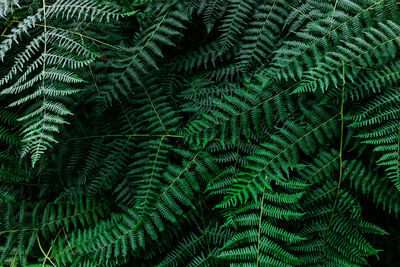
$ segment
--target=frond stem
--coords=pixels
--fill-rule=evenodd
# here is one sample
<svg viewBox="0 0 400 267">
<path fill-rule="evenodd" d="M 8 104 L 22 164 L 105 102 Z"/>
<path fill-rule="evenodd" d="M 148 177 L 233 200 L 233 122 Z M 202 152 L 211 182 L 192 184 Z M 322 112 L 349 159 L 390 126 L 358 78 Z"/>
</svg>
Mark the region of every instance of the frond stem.
<svg viewBox="0 0 400 267">
<path fill-rule="evenodd" d="M 343 59 L 342 61 L 342 87 L 341 104 L 340 109 L 341 123 L 340 142 L 339 163 L 339 177 L 336 194 L 334 204 L 332 210 L 332 211 L 328 225 L 327 233 L 324 238 L 324 247 L 326 244 L 326 239 L 331 227 L 335 212 L 340 192 L 340 188 L 342 179 L 343 169 L 343 152 L 344 120 L 344 98 L 345 76 L 345 65 Z M 324 249 L 324 253 L 325 255 L 325 251 Z"/>
<path fill-rule="evenodd" d="M 257 250 L 256 267 L 260 266 L 259 265 L 260 253 L 260 248 L 261 230 L 262 220 L 263 210 L 264 194 L 262 194 L 261 204 L 260 208 L 259 223 L 258 228 L 257 245 Z M 265 191 L 265 188 L 264 189 Z"/>
<path fill-rule="evenodd" d="M 89 36 L 83 34 L 78 32 L 65 29 L 52 26 L 40 24 L 35 24 L 35 26 L 43 27 L 53 29 L 64 31 L 69 33 L 74 34 L 79 36 L 90 40 L 107 46 L 117 50 L 121 49 L 120 48 L 104 42 Z M 12 21 L 15 22 L 19 23 L 22 21 L 16 20 Z"/>
<path fill-rule="evenodd" d="M 201 210 L 202 222 L 204 229 L 204 233 L 206 240 L 209 253 L 208 257 L 211 259 L 211 265 L 213 265 L 212 251 L 211 250 L 209 242 L 207 227 L 206 226 L 204 216 L 202 205 L 202 201 L 200 199 L 199 203 L 200 209 Z"/>
<path fill-rule="evenodd" d="M 51 264 L 55 267 L 56 267 L 56 266 L 52 260 L 48 256 L 44 250 L 41 245 L 40 240 L 38 235 L 36 235 L 37 239 L 38 245 L 41 251 L 45 257 L 46 261 L 48 259 Z"/>
<path fill-rule="evenodd" d="M 71 138 L 66 141 L 67 142 L 73 141 L 90 139 L 101 138 L 108 138 L 127 137 L 155 137 L 174 138 L 183 139 L 187 137 L 185 136 L 180 135 L 162 134 L 144 134 L 136 133 L 134 134 L 117 134 L 101 135 L 87 136 L 75 138 Z M 219 139 L 215 138 L 214 137 L 213 141 L 219 141 Z"/>
</svg>

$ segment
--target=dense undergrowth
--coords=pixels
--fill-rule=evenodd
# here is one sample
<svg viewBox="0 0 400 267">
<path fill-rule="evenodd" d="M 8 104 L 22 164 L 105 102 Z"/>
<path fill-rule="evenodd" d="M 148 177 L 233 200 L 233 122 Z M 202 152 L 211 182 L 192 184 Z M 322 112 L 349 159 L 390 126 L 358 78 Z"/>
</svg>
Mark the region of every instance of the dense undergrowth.
<svg viewBox="0 0 400 267">
<path fill-rule="evenodd" d="M 395 266 L 399 265 L 400 157 L 400 5 L 394 0 L 192 0 L 173 1 L 155 0 L 0 0 L 0 258 L 0 266 L 367 266 Z"/>
</svg>

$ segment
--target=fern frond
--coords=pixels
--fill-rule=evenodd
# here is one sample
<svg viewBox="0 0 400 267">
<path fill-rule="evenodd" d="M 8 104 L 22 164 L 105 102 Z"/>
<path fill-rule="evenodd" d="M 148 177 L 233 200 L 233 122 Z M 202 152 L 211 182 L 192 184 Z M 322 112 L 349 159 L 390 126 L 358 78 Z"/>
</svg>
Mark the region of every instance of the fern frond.
<svg viewBox="0 0 400 267">
<path fill-rule="evenodd" d="M 5 18 L 10 12 L 11 14 L 14 8 L 19 8 L 19 1 L 17 0 L 2 0 L 0 3 L 0 16 L 1 18 Z"/>
<path fill-rule="evenodd" d="M 281 29 L 288 14 L 288 8 L 284 1 L 279 0 L 275 1 L 270 1 L 271 3 L 260 5 L 257 9 L 255 14 L 252 18 L 248 28 L 243 33 L 243 37 L 241 41 L 241 48 L 236 58 L 237 63 L 240 69 L 247 70 L 253 62 L 260 65 L 264 65 L 268 59 L 275 46 L 277 46 L 277 40 L 281 33 Z"/>
<path fill-rule="evenodd" d="M 218 43 L 220 54 L 226 53 L 237 41 L 237 36 L 240 35 L 248 18 L 256 3 L 256 1 L 252 0 L 230 0 L 228 4 L 227 10 L 227 14 L 222 22 L 222 24 L 219 29 L 220 32 L 222 32 L 220 39 Z"/>
<path fill-rule="evenodd" d="M 396 216 L 400 212 L 400 208 L 399 203 L 400 193 L 396 189 L 390 182 L 385 179 L 379 179 L 379 176 L 366 168 L 361 162 L 355 160 L 351 160 L 344 163 L 344 175 L 345 179 L 349 179 L 352 188 L 366 196 L 372 197 L 373 201 L 383 209 L 388 211 L 389 213 L 393 212 Z"/>
<path fill-rule="evenodd" d="M 226 3 L 225 1 L 217 0 L 206 0 L 206 5 L 204 11 L 204 17 L 203 19 L 206 26 L 207 32 L 211 32 L 213 28 L 215 23 L 221 16 L 224 12 L 225 7 Z"/>
<path fill-rule="evenodd" d="M 111 19 L 116 20 L 125 15 L 121 11 L 110 5 L 106 2 L 98 2 L 91 0 L 58 0 L 53 4 L 45 9 L 47 14 L 48 14 L 48 18 L 56 18 L 67 19 L 75 18 L 79 20 L 90 20 L 92 21 L 96 19 L 101 20 L 105 19 L 108 23 Z"/>
<path fill-rule="evenodd" d="M 141 247 L 145 247 L 145 236 L 157 241 L 159 233 L 166 230 L 166 222 L 177 223 L 180 216 L 182 216 L 184 206 L 194 208 L 192 201 L 194 192 L 199 190 L 197 178 L 200 177 L 206 178 L 207 173 L 212 166 L 208 166 L 206 162 L 202 163 L 200 158 L 204 157 L 198 153 L 195 154 L 187 151 L 177 151 L 180 155 L 185 157 L 183 167 L 169 165 L 167 171 L 163 173 L 161 180 L 157 180 L 147 185 L 144 191 L 147 200 L 144 207 L 141 201 L 137 202 L 133 208 L 128 210 L 117 219 L 111 221 L 106 224 L 98 225 L 93 229 L 89 229 L 72 236 L 70 242 L 74 246 L 79 247 L 80 254 L 75 256 L 75 260 L 82 260 L 86 255 L 90 255 L 100 262 L 105 262 L 112 256 L 109 252 L 114 250 L 114 257 L 124 256 L 128 255 L 128 246 L 130 246 L 130 253 L 134 252 Z M 59 252 L 56 255 L 57 261 L 64 262 L 70 262 L 72 259 L 69 248 L 65 248 L 61 242 L 55 249 Z M 159 171 L 152 168 L 144 171 Z M 154 190 L 157 190 L 158 194 L 149 193 Z M 197 173 L 202 176 L 196 176 Z M 195 170 L 191 170 L 195 166 Z M 84 240 L 81 236 L 85 236 Z"/>
<path fill-rule="evenodd" d="M 390 63 L 389 65 L 385 65 L 379 70 L 367 71 L 356 77 L 349 90 L 345 92 L 346 96 L 346 99 L 356 100 L 360 100 L 365 98 L 371 95 L 383 92 L 387 86 L 396 86 L 399 79 L 400 69 L 400 65 L 397 63 Z"/>
<path fill-rule="evenodd" d="M 112 84 L 103 87 L 106 91 L 117 92 L 112 94 L 115 95 L 121 94 L 126 96 L 130 90 L 129 85 L 131 83 L 142 85 L 144 81 L 140 77 L 148 73 L 152 69 L 158 69 L 156 59 L 162 57 L 163 57 L 162 48 L 164 46 L 175 46 L 171 39 L 176 35 L 180 35 L 182 30 L 185 28 L 184 23 L 187 19 L 185 15 L 179 10 L 172 10 L 170 7 L 164 10 L 161 10 L 159 16 L 154 17 L 154 20 L 144 25 L 145 29 L 140 36 L 135 37 L 135 46 L 128 48 L 123 48 L 118 52 L 119 54 L 123 53 L 124 57 L 120 57 L 112 62 L 112 66 L 115 68 L 115 72 L 111 77 Z"/>
<path fill-rule="evenodd" d="M 182 237 L 177 246 L 173 248 L 161 262 L 158 266 L 196 266 L 222 264 L 222 263 L 217 257 L 220 249 L 226 241 L 232 234 L 228 229 L 222 228 L 218 225 L 208 224 L 204 229 L 200 228 L 195 232 L 192 232 L 186 236 Z"/>
<path fill-rule="evenodd" d="M 0 109 L 0 123 L 1 121 L 0 130 L 0 140 L 3 144 L 14 145 L 19 145 L 21 141 L 19 137 L 16 134 L 10 127 L 16 127 L 18 123 L 17 120 L 17 115 L 5 109 L 1 108 Z"/>
<path fill-rule="evenodd" d="M 225 243 L 218 257 L 223 260 L 232 264 L 251 265 L 285 266 L 294 265 L 300 263 L 298 258 L 290 251 L 290 248 L 282 245 L 282 241 L 287 244 L 294 244 L 304 240 L 301 236 L 290 232 L 283 228 L 279 223 L 279 219 L 274 219 L 275 215 L 275 211 L 279 210 L 279 206 L 284 203 L 288 203 L 289 194 L 276 194 L 273 199 L 269 198 L 268 194 L 260 196 L 253 202 L 242 205 L 238 209 L 228 213 L 229 215 L 226 225 L 237 233 Z M 290 207 L 281 209 L 286 220 L 291 220 L 300 218 L 303 214 L 293 212 Z M 295 209 L 296 202 L 295 200 L 293 209 Z M 294 215 L 292 218 L 289 214 Z"/>
<path fill-rule="evenodd" d="M 398 123 L 400 116 L 398 105 L 400 103 L 399 96 L 399 92 L 396 88 L 392 90 L 388 90 L 366 104 L 359 113 L 348 117 L 352 122 L 352 126 L 364 129 L 366 130 L 357 136 L 364 139 L 364 143 L 374 145 L 374 150 L 381 154 L 380 158 L 377 162 L 377 164 L 386 168 L 388 179 L 392 180 L 398 189 L 400 189 L 399 162 L 399 153 L 400 149 L 399 144 L 399 127 Z"/>
<path fill-rule="evenodd" d="M 235 95 L 225 95 L 223 101 L 217 98 L 213 101 L 216 109 L 208 114 L 200 114 L 203 116 L 200 119 L 194 120 L 187 125 L 185 130 L 188 142 L 204 145 L 211 140 L 217 138 L 223 145 L 229 139 L 234 145 L 242 134 L 239 129 L 243 129 L 243 135 L 248 139 L 252 131 L 261 138 L 264 130 L 263 124 L 271 127 L 275 119 L 272 111 L 275 110 L 284 116 L 282 119 L 287 117 L 286 107 L 279 105 L 280 101 L 283 101 L 287 95 L 288 90 L 277 92 L 277 88 L 271 86 L 268 91 L 262 89 L 267 88 L 258 83 L 250 83 L 245 85 L 246 87 L 242 89 L 233 84 L 229 85 L 235 88 Z"/>
<path fill-rule="evenodd" d="M 307 182 L 314 185 L 309 188 L 309 192 L 305 194 L 301 204 L 308 215 L 302 217 L 304 227 L 299 233 L 307 238 L 307 240 L 295 246 L 294 250 L 305 253 L 301 258 L 305 264 L 312 266 L 317 266 L 321 264 L 332 265 L 349 265 L 353 264 L 360 265 L 366 264 L 366 256 L 377 254 L 378 250 L 374 249 L 362 234 L 364 232 L 363 225 L 373 225 L 365 221 L 361 217 L 362 213 L 360 205 L 354 196 L 342 187 L 338 189 L 337 178 L 336 173 L 339 167 L 338 160 L 338 152 L 333 150 L 331 152 L 322 154 L 316 157 L 311 166 L 300 171 L 300 177 Z M 345 172 L 344 181 L 357 179 L 349 172 Z M 337 196 L 337 206 L 334 208 L 334 201 Z M 384 231 L 377 231 L 378 234 L 384 234 Z M 377 226 L 371 226 L 372 229 Z"/>
<path fill-rule="evenodd" d="M 342 37 L 346 41 L 352 36 L 356 36 L 361 33 L 361 28 L 356 26 L 364 23 L 371 26 L 373 25 L 373 21 L 368 19 L 368 15 L 377 11 L 384 13 L 385 9 L 379 7 L 385 5 L 384 1 L 357 1 L 354 0 L 341 2 L 342 7 L 336 11 L 331 3 L 329 8 L 327 4 L 315 5 L 316 8 L 320 10 L 321 17 L 317 20 L 308 22 L 306 26 L 301 31 L 295 32 L 299 40 L 290 41 L 286 41 L 284 45 L 278 49 L 274 58 L 271 63 L 272 67 L 268 69 L 266 73 L 271 79 L 286 80 L 290 78 L 303 78 L 303 72 L 307 70 L 323 59 L 325 53 L 330 51 L 335 45 L 339 45 Z M 335 10 L 331 12 L 327 12 L 324 10 Z M 390 5 L 395 6 L 391 2 Z M 355 24 L 355 27 L 350 26 Z"/>
<path fill-rule="evenodd" d="M 345 42 L 345 45 L 337 47 L 336 51 L 328 52 L 324 59 L 314 67 L 304 73 L 302 83 L 296 88 L 294 92 L 310 92 L 319 89 L 323 92 L 327 90 L 329 86 L 336 87 L 339 81 L 343 79 L 341 69 L 343 64 L 350 67 L 346 72 L 346 80 L 353 80 L 353 78 L 359 70 L 354 66 L 371 67 L 372 62 L 376 61 L 383 65 L 396 56 L 399 44 L 400 34 L 400 26 L 392 21 L 386 23 L 379 23 L 377 28 L 371 28 L 363 34 L 364 38 L 355 38 L 350 42 Z"/>
<path fill-rule="evenodd" d="M 251 195 L 254 199 L 257 195 L 261 191 L 269 201 L 277 198 L 275 197 L 285 197 L 279 194 L 269 193 L 267 189 L 272 189 L 270 184 L 272 180 L 280 182 L 288 179 L 289 167 L 292 164 L 298 164 L 300 157 L 300 152 L 309 155 L 314 152 L 318 143 L 323 143 L 324 137 L 323 131 L 328 131 L 328 135 L 334 132 L 335 123 L 331 121 L 337 117 L 335 116 L 315 127 L 310 127 L 308 132 L 292 123 L 287 123 L 284 128 L 280 129 L 280 135 L 271 135 L 271 142 L 261 144 L 263 149 L 248 157 L 249 165 L 245 166 L 247 170 L 243 173 L 239 173 L 239 176 L 233 184 L 231 189 L 228 194 L 218 207 L 226 207 L 235 206 L 239 203 L 246 203 Z M 287 203 L 292 203 L 297 201 L 301 196 L 301 194 L 285 198 Z"/>
<path fill-rule="evenodd" d="M 210 65 L 215 67 L 216 63 L 223 61 L 223 58 L 218 53 L 218 45 L 216 42 L 212 42 L 203 46 L 201 46 L 197 49 L 185 55 L 179 56 L 171 62 L 170 66 L 173 70 L 180 71 L 184 71 L 190 73 L 194 70 L 204 67 L 206 69 L 210 68 Z"/>
</svg>

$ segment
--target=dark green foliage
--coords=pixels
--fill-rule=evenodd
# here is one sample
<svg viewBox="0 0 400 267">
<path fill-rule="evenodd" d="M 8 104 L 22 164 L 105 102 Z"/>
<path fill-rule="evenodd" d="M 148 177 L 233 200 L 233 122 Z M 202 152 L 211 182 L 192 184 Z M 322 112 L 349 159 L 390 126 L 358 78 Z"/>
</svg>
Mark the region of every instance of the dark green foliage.
<svg viewBox="0 0 400 267">
<path fill-rule="evenodd" d="M 0 0 L 0 266 L 379 266 L 396 266 L 399 235 L 396 221 L 400 212 L 400 74 L 400 10 L 396 0 L 228 0 L 188 0 L 178 1 L 156 0 L 52 0 L 48 1 Z"/>
</svg>

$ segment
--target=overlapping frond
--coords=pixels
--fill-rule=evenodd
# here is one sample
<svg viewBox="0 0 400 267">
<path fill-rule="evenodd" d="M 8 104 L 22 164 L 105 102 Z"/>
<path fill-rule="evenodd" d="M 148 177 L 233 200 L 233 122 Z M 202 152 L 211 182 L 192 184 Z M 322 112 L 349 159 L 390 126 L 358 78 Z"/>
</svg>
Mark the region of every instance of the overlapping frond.
<svg viewBox="0 0 400 267">
<path fill-rule="evenodd" d="M 112 61 L 112 65 L 114 72 L 110 75 L 111 83 L 102 88 L 107 92 L 111 91 L 113 96 L 118 98 L 118 95 L 127 95 L 130 90 L 130 83 L 143 85 L 142 77 L 151 70 L 158 69 L 157 59 L 163 58 L 162 47 L 167 46 L 174 46 L 173 37 L 181 34 L 181 32 L 185 27 L 184 23 L 187 19 L 186 15 L 180 10 L 173 7 L 168 7 L 162 9 L 151 19 L 142 25 L 143 31 L 135 37 L 134 46 L 130 47 L 123 47 L 118 51 L 119 57 Z"/>
<path fill-rule="evenodd" d="M 338 46 L 335 50 L 326 54 L 322 61 L 318 63 L 315 67 L 311 68 L 305 72 L 301 84 L 295 90 L 295 92 L 306 92 L 318 90 L 326 91 L 329 86 L 336 87 L 341 80 L 343 75 L 341 66 L 346 65 L 346 80 L 353 80 L 359 71 L 359 67 L 364 68 L 370 68 L 377 63 L 384 65 L 396 56 L 399 44 L 400 26 L 392 21 L 385 23 L 379 23 L 378 26 L 367 30 L 362 37 L 354 37 L 354 40 L 346 42 L 342 46 Z"/>
<path fill-rule="evenodd" d="M 236 57 L 237 63 L 241 69 L 246 70 L 250 67 L 253 62 L 259 65 L 265 65 L 272 54 L 273 49 L 279 44 L 279 38 L 282 33 L 281 29 L 282 29 L 286 18 L 288 14 L 288 5 L 285 1 L 277 0 L 275 1 L 268 1 L 268 3 L 259 5 L 256 10 L 254 15 L 252 17 L 248 27 L 244 30 L 242 40 L 240 41 L 241 45 L 240 50 Z"/>
<path fill-rule="evenodd" d="M 246 138 L 250 138 L 251 135 L 262 136 L 266 130 L 266 127 L 272 128 L 275 119 L 272 113 L 275 112 L 282 115 L 282 119 L 288 118 L 290 111 L 287 107 L 281 104 L 288 98 L 287 94 L 289 90 L 279 90 L 275 85 L 268 88 L 260 83 L 250 83 L 245 85 L 243 89 L 234 84 L 226 85 L 234 88 L 233 94 L 226 94 L 223 98 L 215 98 L 213 101 L 214 110 L 208 113 L 203 113 L 199 119 L 195 119 L 187 125 L 185 131 L 189 142 L 205 145 L 209 140 L 218 139 L 223 145 L 228 139 L 234 144 L 242 135 Z"/>
<path fill-rule="evenodd" d="M 364 143 L 369 144 L 374 146 L 374 150 L 381 154 L 380 158 L 377 162 L 377 164 L 385 167 L 388 177 L 396 186 L 400 191 L 399 155 L 400 150 L 399 143 L 399 125 L 400 111 L 398 107 L 400 96 L 398 88 L 389 90 L 364 105 L 359 113 L 348 117 L 352 122 L 351 126 L 363 129 L 363 132 L 358 135 L 358 137 L 362 138 Z"/>
<path fill-rule="evenodd" d="M 396 265 L 393 251 L 398 248 L 398 216 L 400 209 L 399 147 L 400 10 L 396 0 L 228 0 L 128 0 L 55 0 L 51 1 L 0 0 L 0 150 L 0 266 L 302 266 L 365 266 Z"/>
<path fill-rule="evenodd" d="M 14 62 L 9 71 L 0 78 L 1 95 L 19 95 L 18 99 L 10 103 L 10 107 L 23 105 L 27 107 L 24 115 L 19 118 L 22 123 L 23 145 L 22 156 L 29 155 L 34 166 L 43 153 L 57 141 L 55 135 L 61 126 L 67 123 L 65 117 L 72 114 L 62 101 L 57 100 L 61 97 L 73 94 L 79 91 L 77 85 L 85 82 L 75 73 L 94 61 L 99 54 L 90 46 L 81 39 L 68 31 L 54 27 L 48 24 L 52 18 L 58 18 L 69 19 L 75 16 L 84 20 L 90 20 L 114 17 L 118 17 L 118 11 L 110 8 L 100 8 L 98 4 L 87 0 L 82 7 L 76 6 L 76 1 L 59 0 L 49 7 L 44 6 L 35 14 L 24 19 L 12 33 L 6 36 L 0 45 L 0 56 L 2 60 L 19 39 L 23 38 L 23 34 L 36 27 L 40 27 L 41 31 L 40 35 L 34 35 L 20 53 L 15 57 Z"/>
<path fill-rule="evenodd" d="M 311 68 L 324 59 L 326 53 L 329 52 L 344 41 L 350 41 L 352 37 L 362 34 L 362 27 L 358 26 L 364 24 L 372 26 L 376 23 L 370 19 L 371 14 L 378 12 L 384 17 L 389 13 L 391 9 L 396 9 L 396 4 L 392 1 L 367 1 L 342 1 L 336 5 L 329 3 L 319 3 L 315 1 L 310 1 L 312 17 L 317 16 L 314 20 L 301 11 L 306 11 L 309 7 L 300 6 L 300 9 L 293 7 L 294 12 L 301 13 L 303 20 L 307 19 L 306 25 L 302 27 L 294 26 L 292 27 L 300 27 L 295 32 L 297 39 L 286 41 L 283 46 L 277 49 L 275 57 L 272 59 L 271 66 L 266 72 L 270 78 L 279 80 L 293 78 L 302 78 L 305 71 Z M 385 4 L 387 4 L 392 8 L 386 9 Z M 327 64 L 335 63 L 328 60 Z M 289 15 L 289 19 L 294 19 Z"/>
<path fill-rule="evenodd" d="M 294 250 L 304 253 L 301 259 L 304 265 L 311 266 L 318 266 L 322 265 L 331 266 L 365 265 L 367 262 L 366 257 L 377 254 L 378 250 L 374 249 L 363 234 L 365 233 L 386 234 L 386 232 L 373 224 L 364 221 L 362 217 L 362 209 L 359 202 L 351 193 L 346 190 L 346 185 L 339 184 L 338 172 L 341 167 L 339 163 L 339 156 L 337 151 L 333 150 L 329 152 L 324 152 L 317 157 L 314 163 L 300 171 L 300 177 L 304 181 L 313 185 L 308 188 L 308 193 L 304 195 L 301 203 L 302 209 L 307 215 L 302 218 L 303 220 L 299 234 L 307 239 L 295 246 Z M 351 172 L 345 172 L 344 181 L 351 179 L 356 179 Z"/>
</svg>

